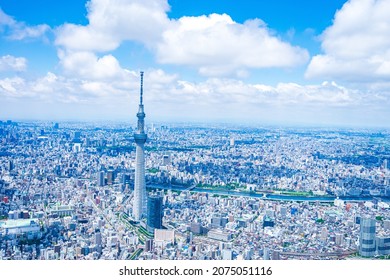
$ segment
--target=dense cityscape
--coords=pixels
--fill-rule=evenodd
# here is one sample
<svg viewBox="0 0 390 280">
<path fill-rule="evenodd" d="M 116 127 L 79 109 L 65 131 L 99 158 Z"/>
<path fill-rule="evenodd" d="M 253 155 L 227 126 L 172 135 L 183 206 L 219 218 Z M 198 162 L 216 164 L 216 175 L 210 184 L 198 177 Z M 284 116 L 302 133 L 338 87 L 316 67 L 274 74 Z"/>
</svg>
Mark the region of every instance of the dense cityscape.
<svg viewBox="0 0 390 280">
<path fill-rule="evenodd" d="M 383 278 L 390 258 L 390 0 L 275 1 L 135 0 L 6 1 L 0 2 L 0 276 L 22 279 L 89 278 L 95 279 L 156 278 L 163 280 L 223 277 L 229 279 L 256 277 L 309 280 L 315 277 L 337 279 L 342 275 L 355 279 Z"/>
<path fill-rule="evenodd" d="M 134 188 L 136 173 L 136 146 L 134 138 L 140 127 L 131 127 L 131 123 L 95 123 L 19 121 L 3 120 L 0 125 L 0 260 L 39 259 L 136 259 L 203 260 L 318 259 L 388 258 L 390 254 L 390 144 L 390 132 L 385 130 L 266 127 L 199 124 L 148 124 L 145 128 L 147 138 L 144 149 L 146 193 L 144 215 L 134 220 Z"/>
</svg>

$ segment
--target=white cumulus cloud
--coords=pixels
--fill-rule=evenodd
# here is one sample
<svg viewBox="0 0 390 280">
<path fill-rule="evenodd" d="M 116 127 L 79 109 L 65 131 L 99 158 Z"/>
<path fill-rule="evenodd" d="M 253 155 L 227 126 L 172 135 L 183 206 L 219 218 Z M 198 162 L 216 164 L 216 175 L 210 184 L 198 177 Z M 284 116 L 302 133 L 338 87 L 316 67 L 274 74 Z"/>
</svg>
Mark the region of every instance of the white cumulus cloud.
<svg viewBox="0 0 390 280">
<path fill-rule="evenodd" d="M 157 44 L 157 57 L 160 62 L 185 65 L 193 65 L 199 67 L 200 74 L 211 75 L 216 75 L 229 73 L 248 68 L 289 67 L 298 65 L 307 61 L 308 57 L 307 51 L 301 48 L 292 46 L 271 34 L 265 24 L 260 20 L 251 20 L 242 24 L 234 22 L 229 15 L 223 14 L 212 14 L 208 16 L 188 17 L 183 17 L 178 20 L 172 20 L 171 28 L 164 32 L 162 41 Z"/>
<path fill-rule="evenodd" d="M 13 97 L 13 96 L 17 97 L 21 95 L 19 95 L 19 90 L 20 88 L 24 88 L 26 84 L 24 79 L 23 79 L 19 77 L 15 77 L 11 78 L 5 78 L 1 80 L 0 81 L 0 94 L 4 95 L 5 96 L 9 96 Z"/>
<path fill-rule="evenodd" d="M 7 55 L 0 57 L 0 71 L 6 71 L 10 70 L 15 71 L 22 71 L 26 70 L 27 66 L 27 62 L 26 58 L 22 57 L 15 57 L 10 55 Z"/>
<path fill-rule="evenodd" d="M 44 36 L 51 28 L 46 24 L 42 24 L 34 26 L 29 26 L 23 22 L 16 21 L 15 19 L 3 12 L 3 11 L 0 7 L 0 33 L 4 33 L 5 37 L 11 40 L 20 40 L 32 38 L 39 38 Z"/>
<path fill-rule="evenodd" d="M 299 47 L 293 46 L 272 34 L 263 22 L 258 19 L 248 21 L 243 24 L 233 21 L 229 15 L 212 14 L 207 16 L 191 17 L 184 17 L 177 19 L 170 19 L 167 14 L 169 7 L 167 0 L 135 0 L 131 1 L 123 0 L 91 0 L 87 6 L 88 25 L 64 24 L 57 29 L 55 42 L 58 47 L 68 53 L 77 52 L 106 52 L 115 50 L 125 41 L 134 41 L 143 43 L 156 57 L 158 62 L 165 64 L 184 65 L 194 67 L 202 74 L 208 76 L 217 76 L 229 74 L 234 74 L 239 77 L 246 76 L 248 69 L 274 67 L 290 67 L 305 63 L 308 59 L 307 51 Z"/>
<path fill-rule="evenodd" d="M 89 24 L 85 26 L 72 24 L 65 24 L 57 29 L 57 33 L 56 44 L 69 50 L 84 51 L 110 51 L 115 49 L 125 40 L 132 40 L 140 42 L 150 47 L 154 44 L 169 21 L 166 12 L 170 9 L 166 0 L 135 0 L 131 1 L 125 0 L 91 0 L 87 5 Z"/>
<path fill-rule="evenodd" d="M 386 0 L 349 0 L 335 15 L 333 24 L 324 31 L 321 37 L 323 54 L 320 54 L 313 57 L 306 71 L 306 77 L 310 78 L 314 77 L 329 78 L 333 78 L 341 80 L 357 82 L 389 80 L 390 74 L 390 1 Z"/>
<path fill-rule="evenodd" d="M 118 61 L 114 56 L 110 54 L 99 57 L 93 53 L 84 51 L 74 52 L 67 52 L 59 51 L 60 63 L 64 69 L 65 73 L 71 76 L 77 76 L 86 79 L 90 79 L 111 80 L 126 75 L 126 70 L 121 67 Z"/>
</svg>

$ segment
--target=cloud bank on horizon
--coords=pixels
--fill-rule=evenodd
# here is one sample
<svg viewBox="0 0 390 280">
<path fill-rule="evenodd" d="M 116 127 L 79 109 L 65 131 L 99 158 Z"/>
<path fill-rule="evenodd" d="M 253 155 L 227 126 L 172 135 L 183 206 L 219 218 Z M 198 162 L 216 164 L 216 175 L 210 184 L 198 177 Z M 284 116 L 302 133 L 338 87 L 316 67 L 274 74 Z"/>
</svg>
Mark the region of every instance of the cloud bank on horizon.
<svg viewBox="0 0 390 280">
<path fill-rule="evenodd" d="M 148 116 L 153 120 L 201 120 L 270 123 L 338 125 L 388 126 L 390 117 L 390 19 L 390 0 L 348 0 L 339 10 L 335 10 L 333 19 L 329 19 L 330 24 L 316 36 L 311 36 L 307 45 L 290 40 L 279 30 L 274 29 L 260 18 L 249 18 L 243 22 L 236 21 L 226 13 L 215 13 L 192 16 L 170 17 L 170 5 L 167 0 L 92 0 L 86 3 L 86 23 L 80 24 L 65 22 L 58 26 L 50 26 L 44 22 L 37 24 L 18 19 L 3 10 L 0 1 L 0 97 L 4 106 L 0 118 L 49 119 L 132 119 L 136 106 L 139 82 L 138 73 L 145 65 L 145 99 Z M 52 61 L 49 67 L 41 67 L 38 58 L 45 57 L 46 50 L 50 50 L 56 55 L 47 54 L 47 61 Z M 260 83 L 256 77 L 266 74 L 271 82 L 267 82 L 265 77 Z M 309 44 L 318 44 L 318 50 L 310 48 Z M 148 63 L 137 63 L 137 58 L 144 59 Z M 132 53 L 132 60 L 126 59 Z"/>
</svg>

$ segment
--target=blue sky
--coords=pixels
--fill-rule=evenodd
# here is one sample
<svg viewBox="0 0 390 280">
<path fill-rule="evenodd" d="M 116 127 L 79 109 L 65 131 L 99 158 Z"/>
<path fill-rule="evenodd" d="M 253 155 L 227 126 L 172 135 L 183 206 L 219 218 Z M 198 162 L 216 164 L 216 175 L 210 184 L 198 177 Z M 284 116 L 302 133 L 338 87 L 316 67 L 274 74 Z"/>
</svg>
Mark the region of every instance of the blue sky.
<svg viewBox="0 0 390 280">
<path fill-rule="evenodd" d="M 369 126 L 390 126 L 390 17 L 390 0 L 342 0 L 294 1 L 282 0 L 266 1 L 244 0 L 239 1 L 227 0 L 98 0 L 84 1 L 18 0 L 12 1 L 0 0 L 0 119 L 87 120 L 125 120 L 134 123 L 138 100 L 139 70 L 145 70 L 145 106 L 148 122 L 169 121 L 209 121 L 264 124 L 281 124 Z"/>
</svg>

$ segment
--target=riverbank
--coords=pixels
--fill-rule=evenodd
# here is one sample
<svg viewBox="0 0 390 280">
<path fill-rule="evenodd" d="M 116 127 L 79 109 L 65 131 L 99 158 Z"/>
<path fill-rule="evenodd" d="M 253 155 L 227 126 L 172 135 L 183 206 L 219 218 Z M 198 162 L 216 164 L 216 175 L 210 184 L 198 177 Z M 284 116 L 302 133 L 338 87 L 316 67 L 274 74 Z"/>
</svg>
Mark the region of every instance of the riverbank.
<svg viewBox="0 0 390 280">
<path fill-rule="evenodd" d="M 301 196 L 289 195 L 277 194 L 263 193 L 249 192 L 237 191 L 233 191 L 209 189 L 197 187 L 186 187 L 174 185 L 169 186 L 167 185 L 147 185 L 147 188 L 152 189 L 158 189 L 178 191 L 187 191 L 203 193 L 208 193 L 218 195 L 246 197 L 252 197 L 259 198 L 267 200 L 292 201 L 303 202 L 303 201 L 316 202 L 322 202 L 326 203 L 333 202 L 337 198 L 349 202 L 360 202 L 371 201 L 375 198 L 383 201 L 390 202 L 390 197 L 373 197 L 369 196 L 365 197 L 341 196 L 340 197 L 332 196 L 307 196 L 299 195 Z"/>
</svg>

